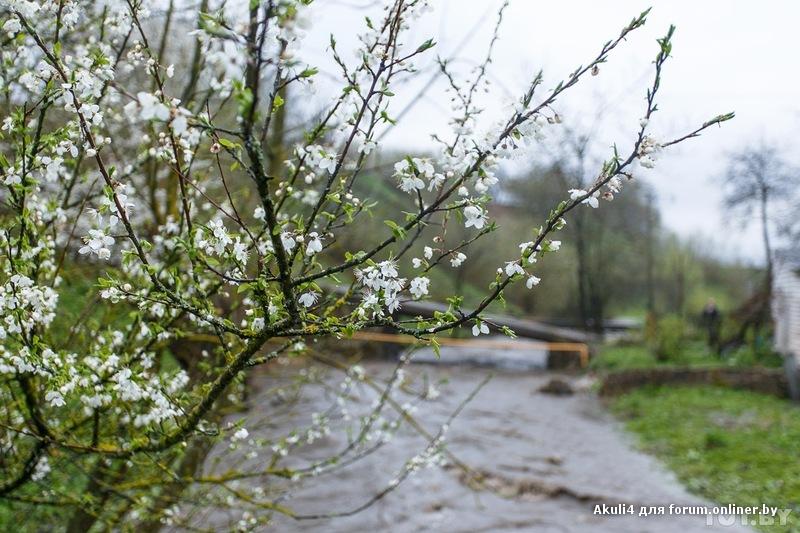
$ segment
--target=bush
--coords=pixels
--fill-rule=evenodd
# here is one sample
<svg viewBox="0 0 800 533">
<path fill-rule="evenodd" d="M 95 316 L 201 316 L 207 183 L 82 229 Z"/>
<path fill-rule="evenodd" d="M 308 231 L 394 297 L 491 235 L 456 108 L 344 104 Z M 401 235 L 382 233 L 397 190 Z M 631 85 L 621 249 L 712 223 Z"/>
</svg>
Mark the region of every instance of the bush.
<svg viewBox="0 0 800 533">
<path fill-rule="evenodd" d="M 680 360 L 685 348 L 686 343 L 689 338 L 689 334 L 687 326 L 683 318 L 677 315 L 667 315 L 658 321 L 652 348 L 653 353 L 658 361 L 675 361 Z"/>
</svg>

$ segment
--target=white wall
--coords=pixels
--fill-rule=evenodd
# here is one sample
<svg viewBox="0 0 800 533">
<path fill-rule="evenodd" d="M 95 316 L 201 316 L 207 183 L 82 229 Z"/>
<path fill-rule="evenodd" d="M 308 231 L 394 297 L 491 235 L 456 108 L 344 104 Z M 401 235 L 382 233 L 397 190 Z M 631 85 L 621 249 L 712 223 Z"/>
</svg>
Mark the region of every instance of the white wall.
<svg viewBox="0 0 800 533">
<path fill-rule="evenodd" d="M 772 311 L 775 322 L 775 340 L 776 350 L 784 354 L 792 354 L 800 358 L 800 275 L 796 272 L 797 266 L 779 262 L 776 266 L 773 287 Z"/>
</svg>

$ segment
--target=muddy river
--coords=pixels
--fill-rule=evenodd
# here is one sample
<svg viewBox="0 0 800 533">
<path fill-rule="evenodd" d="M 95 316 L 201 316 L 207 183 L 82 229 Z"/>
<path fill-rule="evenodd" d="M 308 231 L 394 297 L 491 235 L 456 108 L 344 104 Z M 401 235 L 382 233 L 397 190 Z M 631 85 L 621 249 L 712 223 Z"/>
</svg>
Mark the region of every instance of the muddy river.
<svg viewBox="0 0 800 533">
<path fill-rule="evenodd" d="M 456 364 L 455 354 L 442 354 L 447 364 L 430 364 L 437 360 L 429 353 L 419 353 L 405 368 L 397 405 L 407 407 L 420 426 L 401 425 L 392 439 L 352 464 L 293 484 L 280 503 L 304 518 L 300 520 L 276 514 L 270 530 L 336 532 L 490 532 L 513 531 L 560 532 L 658 532 L 743 531 L 742 526 L 709 526 L 705 515 L 638 516 L 639 506 L 700 506 L 709 504 L 688 493 L 659 462 L 637 450 L 635 439 L 608 413 L 583 376 L 554 374 L 540 369 L 541 358 L 532 353 L 529 366 L 516 359 L 489 369 L 470 357 L 471 364 Z M 262 376 L 261 391 L 250 398 L 251 410 L 245 417 L 251 437 L 270 436 L 297 426 L 299 420 L 313 420 L 313 413 L 332 414 L 330 433 L 315 439 L 311 445 L 297 445 L 283 464 L 299 468 L 342 451 L 357 431 L 359 416 L 369 412 L 381 395 L 359 379 L 342 382 L 341 372 L 322 379 L 323 386 L 304 387 L 288 408 L 275 408 L 275 376 Z M 459 405 L 462 411 L 449 423 L 444 438 L 449 454 L 419 457 Z M 361 364 L 366 374 L 390 380 L 396 370 L 393 362 L 376 361 Z M 203 526 L 222 525 L 237 517 L 217 509 L 203 517 Z M 554 378 L 561 379 L 575 391 L 570 394 L 550 394 L 539 390 Z M 208 462 L 211 472 L 226 463 L 221 452 Z M 422 468 L 403 478 L 409 459 L 420 462 Z M 635 515 L 620 514 L 620 504 L 634 506 Z M 388 406 L 384 410 L 388 421 L 398 412 Z M 606 504 L 606 515 L 595 512 Z M 464 400 L 474 393 L 474 398 L 463 406 Z M 492 378 L 475 392 L 490 374 Z M 331 513 L 345 516 L 325 518 Z"/>
</svg>

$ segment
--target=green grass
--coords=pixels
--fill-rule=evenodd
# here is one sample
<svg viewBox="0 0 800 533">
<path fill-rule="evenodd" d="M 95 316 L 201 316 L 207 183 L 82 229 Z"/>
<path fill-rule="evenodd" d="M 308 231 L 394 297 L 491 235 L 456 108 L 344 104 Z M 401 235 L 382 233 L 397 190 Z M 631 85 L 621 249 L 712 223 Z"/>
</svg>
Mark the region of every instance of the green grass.
<svg viewBox="0 0 800 533">
<path fill-rule="evenodd" d="M 712 387 L 646 387 L 613 399 L 611 409 L 626 422 L 628 428 L 638 435 L 643 449 L 662 459 L 691 491 L 717 503 L 750 506 L 765 504 L 793 510 L 786 525 L 760 526 L 765 532 L 800 532 L 800 416 L 800 407 L 784 400 L 756 393 Z"/>
<path fill-rule="evenodd" d="M 686 343 L 677 355 L 670 356 L 667 360 L 660 361 L 647 346 L 641 344 L 629 345 L 611 345 L 602 347 L 598 353 L 590 362 L 590 368 L 594 370 L 606 371 L 673 366 L 690 366 L 694 367 L 723 366 L 750 367 L 755 366 L 778 367 L 782 364 L 781 357 L 769 351 L 761 350 L 754 350 L 749 347 L 742 347 L 728 354 L 721 358 L 707 348 L 703 342 L 697 341 L 691 341 Z"/>
<path fill-rule="evenodd" d="M 597 370 L 618 370 L 638 368 L 649 368 L 657 365 L 658 362 L 651 352 L 645 347 L 637 345 L 631 345 L 629 346 L 609 346 L 601 348 L 597 355 L 590 362 L 590 368 Z"/>
<path fill-rule="evenodd" d="M 658 360 L 651 349 L 641 344 L 631 345 L 612 345 L 603 347 L 591 362 L 590 367 L 596 370 L 619 370 L 639 368 L 649 368 L 661 366 L 719 366 L 729 364 L 711 352 L 703 343 L 696 342 L 686 344 L 679 354 L 672 356 L 668 359 L 663 361 Z"/>
</svg>

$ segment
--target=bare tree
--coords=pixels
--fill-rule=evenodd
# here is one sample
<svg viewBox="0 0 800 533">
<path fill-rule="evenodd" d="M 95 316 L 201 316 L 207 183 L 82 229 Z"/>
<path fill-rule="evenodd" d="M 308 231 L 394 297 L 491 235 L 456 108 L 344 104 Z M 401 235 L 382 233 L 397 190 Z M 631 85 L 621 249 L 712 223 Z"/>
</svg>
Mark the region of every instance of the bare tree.
<svg viewBox="0 0 800 533">
<path fill-rule="evenodd" d="M 770 225 L 773 221 L 774 204 L 777 200 L 790 192 L 793 179 L 787 164 L 774 147 L 762 146 L 748 148 L 737 154 L 731 156 L 724 178 L 725 195 L 724 205 L 731 213 L 739 217 L 747 224 L 757 218 L 761 227 L 766 265 L 765 289 L 768 294 L 771 289 L 773 270 L 773 252 L 770 234 Z"/>
</svg>

